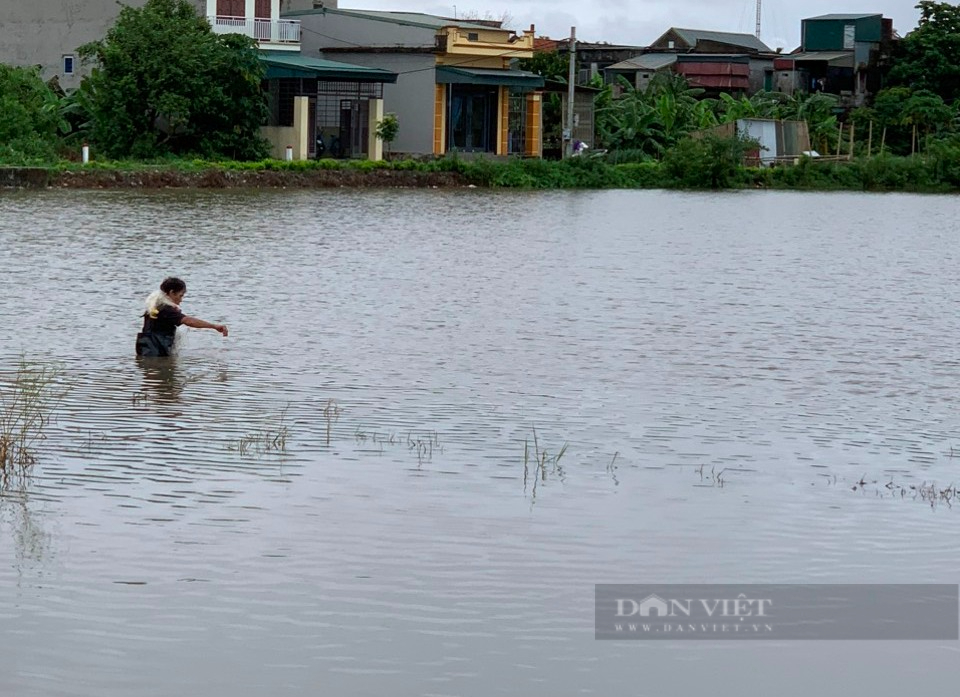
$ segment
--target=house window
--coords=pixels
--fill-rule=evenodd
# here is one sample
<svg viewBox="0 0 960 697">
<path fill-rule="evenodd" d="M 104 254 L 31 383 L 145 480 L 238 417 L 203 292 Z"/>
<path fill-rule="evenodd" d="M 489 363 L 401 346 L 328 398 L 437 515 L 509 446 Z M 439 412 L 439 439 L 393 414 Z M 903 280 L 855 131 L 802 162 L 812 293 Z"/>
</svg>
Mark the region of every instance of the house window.
<svg viewBox="0 0 960 697">
<path fill-rule="evenodd" d="M 674 49 L 675 47 L 675 43 L 673 40 L 669 40 L 668 43 L 668 49 Z"/>
<path fill-rule="evenodd" d="M 475 42 L 479 40 L 479 34 L 476 32 L 468 32 L 467 37 L 468 41 Z"/>
<path fill-rule="evenodd" d="M 855 49 L 856 28 L 854 24 L 847 24 L 844 28 L 843 48 L 847 50 Z"/>
<path fill-rule="evenodd" d="M 62 55 L 63 75 L 73 75 L 75 71 L 75 57 L 72 55 Z"/>
<path fill-rule="evenodd" d="M 642 76 L 643 80 L 644 78 L 645 80 L 650 78 L 650 74 L 648 73 L 643 73 Z"/>
<path fill-rule="evenodd" d="M 234 17 L 241 18 L 245 17 L 245 0 L 217 0 L 217 4 L 216 13 L 218 17 Z"/>
</svg>

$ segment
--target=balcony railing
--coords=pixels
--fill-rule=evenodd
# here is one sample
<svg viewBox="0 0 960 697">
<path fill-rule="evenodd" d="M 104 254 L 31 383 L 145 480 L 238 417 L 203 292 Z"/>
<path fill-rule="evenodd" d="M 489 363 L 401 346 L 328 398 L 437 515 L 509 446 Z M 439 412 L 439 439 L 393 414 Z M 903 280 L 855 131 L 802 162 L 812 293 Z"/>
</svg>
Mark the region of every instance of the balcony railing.
<svg viewBox="0 0 960 697">
<path fill-rule="evenodd" d="M 217 16 L 208 18 L 214 32 L 218 34 L 225 34 L 236 33 L 248 36 L 260 43 L 287 44 L 299 44 L 301 34 L 301 22 L 297 20 L 283 20 L 257 19 L 241 17 Z"/>
</svg>

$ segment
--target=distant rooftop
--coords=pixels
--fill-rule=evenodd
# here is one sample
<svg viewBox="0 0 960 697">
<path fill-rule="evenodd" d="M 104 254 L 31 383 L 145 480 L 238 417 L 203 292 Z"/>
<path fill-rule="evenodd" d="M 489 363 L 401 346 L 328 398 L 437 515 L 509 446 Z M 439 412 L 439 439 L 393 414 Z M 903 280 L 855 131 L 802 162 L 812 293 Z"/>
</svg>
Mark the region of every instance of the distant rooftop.
<svg viewBox="0 0 960 697">
<path fill-rule="evenodd" d="M 771 52 L 770 48 L 755 36 L 751 34 L 689 29 L 673 27 L 670 29 L 675 32 L 689 44 L 694 45 L 701 40 L 711 41 L 738 46 L 764 52 Z"/>
<path fill-rule="evenodd" d="M 871 17 L 882 16 L 881 13 L 869 13 L 865 14 L 828 14 L 814 17 L 804 18 L 808 20 L 851 20 L 862 19 Z"/>
<path fill-rule="evenodd" d="M 641 55 L 635 57 L 610 66 L 606 69 L 612 71 L 648 70 L 655 71 L 677 62 L 677 53 L 650 53 Z"/>
<path fill-rule="evenodd" d="M 633 44 L 628 45 L 620 44 L 611 44 L 607 42 L 589 42 L 577 40 L 577 49 L 589 49 L 624 50 L 622 49 L 630 50 L 634 49 L 640 51 L 646 47 Z M 556 40 L 559 45 L 566 47 L 569 43 L 569 37 Z"/>
<path fill-rule="evenodd" d="M 437 29 L 448 26 L 476 29 L 499 29 L 490 24 L 421 13 L 412 12 L 369 10 L 322 8 L 293 11 L 281 13 L 283 17 L 290 17 L 323 14 L 327 13 L 358 17 L 397 24 L 418 27 Z M 509 30 L 500 27 L 504 32 Z"/>
</svg>

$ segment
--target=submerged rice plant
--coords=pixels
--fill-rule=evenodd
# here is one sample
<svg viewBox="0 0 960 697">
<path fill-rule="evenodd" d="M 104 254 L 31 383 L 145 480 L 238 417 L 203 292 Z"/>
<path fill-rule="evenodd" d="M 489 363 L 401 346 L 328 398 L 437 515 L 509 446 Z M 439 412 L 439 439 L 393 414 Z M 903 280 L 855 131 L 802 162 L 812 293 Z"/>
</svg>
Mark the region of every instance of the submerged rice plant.
<svg viewBox="0 0 960 697">
<path fill-rule="evenodd" d="M 288 406 L 281 411 L 276 423 L 254 431 L 240 438 L 235 445 L 229 446 L 228 449 L 237 451 L 242 455 L 262 455 L 274 453 L 285 453 L 289 433 L 289 429 L 285 422 Z"/>
<path fill-rule="evenodd" d="M 326 422 L 326 445 L 329 446 L 331 441 L 331 437 L 332 425 L 339 420 L 342 411 L 337 402 L 333 399 L 329 399 L 325 407 L 322 412 Z"/>
<path fill-rule="evenodd" d="M 23 472 L 36 461 L 36 446 L 45 437 L 44 432 L 52 417 L 53 412 L 65 394 L 62 369 L 58 366 L 29 363 L 25 358 L 21 358 L 17 369 L 8 382 L 0 383 L 0 475 L 5 481 L 11 473 Z"/>
<path fill-rule="evenodd" d="M 532 430 L 533 452 L 531 452 L 529 439 L 524 440 L 523 464 L 524 470 L 524 490 L 526 490 L 529 474 L 529 466 L 532 459 L 534 468 L 533 489 L 533 496 L 535 497 L 538 482 L 547 480 L 548 471 L 554 473 L 563 483 L 565 476 L 564 468 L 559 464 L 568 449 L 568 443 L 564 443 L 556 453 L 552 453 L 545 447 L 541 447 L 535 426 Z"/>
</svg>

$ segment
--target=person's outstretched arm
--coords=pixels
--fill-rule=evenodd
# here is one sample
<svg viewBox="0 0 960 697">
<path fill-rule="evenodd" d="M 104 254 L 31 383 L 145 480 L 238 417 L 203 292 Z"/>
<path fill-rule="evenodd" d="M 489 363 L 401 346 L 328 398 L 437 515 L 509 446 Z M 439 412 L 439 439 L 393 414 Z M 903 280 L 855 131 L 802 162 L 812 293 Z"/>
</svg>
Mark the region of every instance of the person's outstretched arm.
<svg viewBox="0 0 960 697">
<path fill-rule="evenodd" d="M 224 337 L 228 337 L 228 330 L 227 325 L 211 323 L 201 319 L 190 316 L 184 315 L 181 323 L 192 328 L 205 329 L 213 329 L 221 333 Z"/>
</svg>

